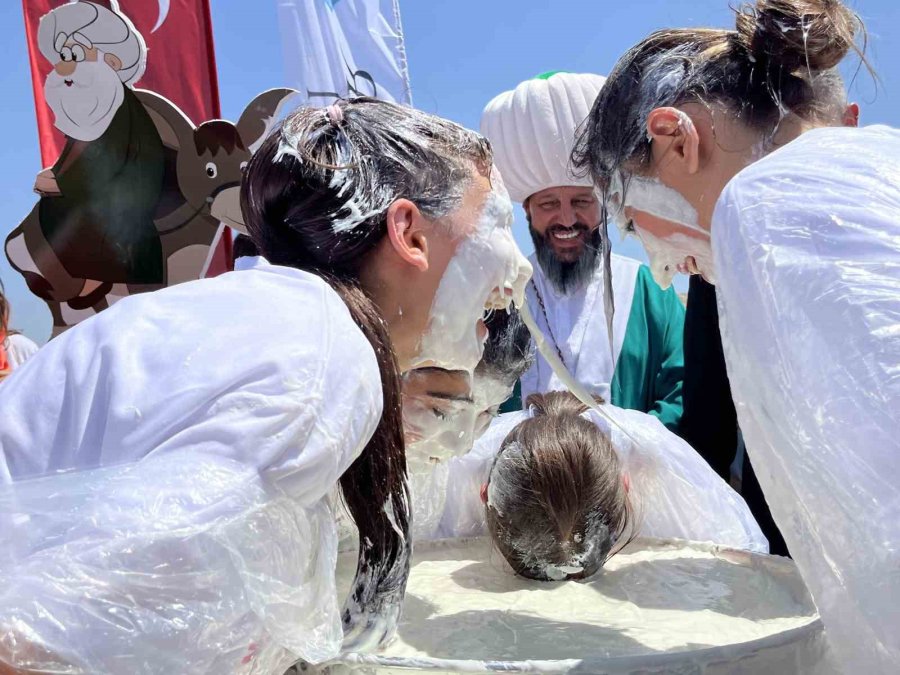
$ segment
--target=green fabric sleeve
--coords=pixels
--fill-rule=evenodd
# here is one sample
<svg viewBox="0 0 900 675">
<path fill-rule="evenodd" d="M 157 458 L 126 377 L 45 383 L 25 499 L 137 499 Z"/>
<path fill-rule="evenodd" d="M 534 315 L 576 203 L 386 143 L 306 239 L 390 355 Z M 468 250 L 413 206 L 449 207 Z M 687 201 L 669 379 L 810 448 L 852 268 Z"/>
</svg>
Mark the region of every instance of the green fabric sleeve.
<svg viewBox="0 0 900 675">
<path fill-rule="evenodd" d="M 685 310 L 674 289 L 662 290 L 653 279 L 648 267 L 641 265 L 635 283 L 635 291 L 621 351 L 617 362 L 611 387 L 613 404 L 622 408 L 638 410 L 656 416 L 669 430 L 676 431 L 683 411 L 682 396 L 684 362 L 683 339 Z"/>
<path fill-rule="evenodd" d="M 521 385 L 520 381 L 516 381 L 513 391 L 509 399 L 502 404 L 499 409 L 500 414 L 511 412 L 519 411 L 523 409 L 523 403 L 521 395 Z"/>
</svg>

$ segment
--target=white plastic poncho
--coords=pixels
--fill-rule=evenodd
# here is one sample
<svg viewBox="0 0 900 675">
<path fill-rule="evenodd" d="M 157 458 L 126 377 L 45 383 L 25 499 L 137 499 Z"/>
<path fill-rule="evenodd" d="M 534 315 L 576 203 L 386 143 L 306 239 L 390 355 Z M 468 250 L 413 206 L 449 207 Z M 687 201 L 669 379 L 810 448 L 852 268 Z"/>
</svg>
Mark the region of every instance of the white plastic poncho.
<svg viewBox="0 0 900 675">
<path fill-rule="evenodd" d="M 828 634 L 847 673 L 896 673 L 900 656 L 900 320 L 900 133 L 884 126 L 864 129 L 823 129 L 810 132 L 741 172 L 725 189 L 715 211 L 712 232 L 723 340 L 732 389 L 750 458 L 773 515 L 821 613 Z"/>
<path fill-rule="evenodd" d="M 768 544 L 743 499 L 728 486 L 688 444 L 665 428 L 656 417 L 604 404 L 603 409 L 616 421 L 615 426 L 594 410 L 583 414 L 609 436 L 625 473 L 630 477 L 630 497 L 637 513 L 639 534 L 646 537 L 673 538 L 712 543 L 760 553 L 768 553 Z M 448 500 L 442 523 L 442 535 L 447 536 L 474 536 L 485 533 L 484 506 L 480 499 L 480 488 L 487 480 L 495 456 L 509 432 L 530 414 L 526 411 L 501 415 L 476 444 L 472 452 L 451 462 Z"/>
<path fill-rule="evenodd" d="M 297 270 L 264 264 L 254 269 L 129 298 L 55 339 L 2 385 L 3 413 L 0 423 L 0 657 L 26 669 L 75 673 L 271 673 L 299 657 L 315 662 L 334 657 L 341 647 L 342 631 L 334 578 L 337 538 L 326 496 L 372 436 L 382 410 L 381 382 L 374 353 L 337 294 L 319 278 Z"/>
</svg>

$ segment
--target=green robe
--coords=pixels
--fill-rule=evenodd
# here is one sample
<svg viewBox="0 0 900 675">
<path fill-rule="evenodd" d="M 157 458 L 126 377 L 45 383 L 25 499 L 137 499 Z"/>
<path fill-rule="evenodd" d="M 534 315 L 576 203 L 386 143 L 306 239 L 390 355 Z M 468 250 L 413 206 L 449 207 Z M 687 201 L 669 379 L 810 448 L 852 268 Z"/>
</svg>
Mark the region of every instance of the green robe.
<svg viewBox="0 0 900 675">
<path fill-rule="evenodd" d="M 619 407 L 636 410 L 656 416 L 670 430 L 677 431 L 682 413 L 684 307 L 673 288 L 662 290 L 653 279 L 649 268 L 634 261 L 615 256 L 613 288 L 616 300 L 616 318 L 614 329 L 617 352 L 609 386 L 610 403 Z M 595 296 L 586 306 L 591 313 L 588 326 L 599 333 L 583 343 L 594 348 L 608 348 L 607 326 L 601 298 Z M 513 397 L 500 409 L 504 412 L 522 408 L 521 387 L 517 384 Z M 546 365 L 539 355 L 536 367 L 545 371 L 542 379 L 546 381 Z M 591 359 L 591 351 L 578 353 L 578 365 L 585 359 Z M 532 308 L 535 315 L 542 310 Z M 544 302 L 553 302 L 549 295 Z"/>
</svg>

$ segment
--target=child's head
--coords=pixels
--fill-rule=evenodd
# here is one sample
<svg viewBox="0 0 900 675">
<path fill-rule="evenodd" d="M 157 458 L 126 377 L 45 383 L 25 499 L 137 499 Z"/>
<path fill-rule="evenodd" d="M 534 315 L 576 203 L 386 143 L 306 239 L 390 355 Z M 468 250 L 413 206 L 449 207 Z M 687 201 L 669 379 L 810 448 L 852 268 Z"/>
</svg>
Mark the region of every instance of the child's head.
<svg viewBox="0 0 900 675">
<path fill-rule="evenodd" d="M 621 472 L 619 460 L 609 440 L 594 423 L 580 415 L 588 409 L 569 392 L 529 396 L 525 406 L 533 414 L 513 429 L 503 442 L 492 467 L 485 492 L 487 525 L 493 541 L 517 574 L 537 580 L 585 579 L 597 572 L 611 555 L 615 546 L 630 525 L 631 515 L 626 482 Z"/>
</svg>

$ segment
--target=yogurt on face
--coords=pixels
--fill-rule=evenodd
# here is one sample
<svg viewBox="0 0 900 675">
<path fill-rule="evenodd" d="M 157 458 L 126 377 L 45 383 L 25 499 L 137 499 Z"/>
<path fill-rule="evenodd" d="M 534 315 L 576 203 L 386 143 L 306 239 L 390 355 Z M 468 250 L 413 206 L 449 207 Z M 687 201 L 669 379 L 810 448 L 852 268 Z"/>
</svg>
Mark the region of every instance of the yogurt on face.
<svg viewBox="0 0 900 675">
<path fill-rule="evenodd" d="M 623 190 L 620 184 L 612 189 L 610 198 L 616 223 L 624 235 L 633 233 L 641 240 L 650 260 L 650 268 L 656 282 L 664 289 L 670 287 L 675 274 L 690 261 L 707 281 L 715 284 L 715 272 L 712 255 L 710 233 L 699 224 L 699 217 L 695 208 L 678 192 L 657 179 L 635 176 L 629 179 L 627 190 Z M 658 226 L 653 232 L 642 221 L 642 214 L 673 225 L 671 233 L 660 233 Z"/>
<path fill-rule="evenodd" d="M 443 276 L 432 306 L 429 326 L 421 341 L 419 354 L 414 366 L 426 364 L 452 370 L 462 370 L 473 372 L 481 358 L 485 335 L 478 330 L 478 324 L 488 309 L 506 309 L 511 301 L 519 304 L 524 301 L 525 287 L 532 274 L 532 266 L 517 247 L 512 234 L 513 211 L 511 202 L 500 186 L 489 194 L 474 232 L 461 243 Z"/>
</svg>

